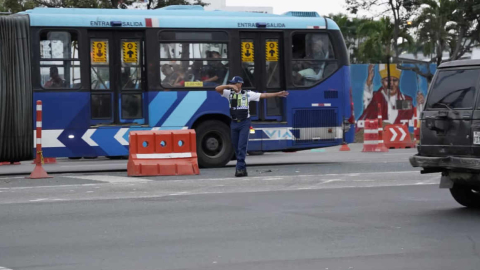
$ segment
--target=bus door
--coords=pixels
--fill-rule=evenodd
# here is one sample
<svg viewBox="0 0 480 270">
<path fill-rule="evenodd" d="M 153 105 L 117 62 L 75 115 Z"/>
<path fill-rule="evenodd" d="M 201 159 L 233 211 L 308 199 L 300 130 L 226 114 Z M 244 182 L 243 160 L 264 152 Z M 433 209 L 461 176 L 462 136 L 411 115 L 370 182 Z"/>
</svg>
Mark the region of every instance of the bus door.
<svg viewBox="0 0 480 270">
<path fill-rule="evenodd" d="M 141 125 L 146 123 L 146 113 L 143 94 L 145 91 L 144 71 L 144 34 L 141 32 L 119 31 L 89 31 L 90 55 L 90 61 L 91 125 Z"/>
<path fill-rule="evenodd" d="M 263 93 L 277 92 L 285 89 L 285 80 L 283 58 L 283 33 L 273 32 L 240 32 L 241 52 L 242 76 L 245 82 L 242 88 Z M 252 121 L 276 123 L 286 121 L 285 108 L 283 98 L 273 98 L 271 99 L 264 99 L 259 102 L 254 102 L 250 103 L 251 117 Z"/>
</svg>

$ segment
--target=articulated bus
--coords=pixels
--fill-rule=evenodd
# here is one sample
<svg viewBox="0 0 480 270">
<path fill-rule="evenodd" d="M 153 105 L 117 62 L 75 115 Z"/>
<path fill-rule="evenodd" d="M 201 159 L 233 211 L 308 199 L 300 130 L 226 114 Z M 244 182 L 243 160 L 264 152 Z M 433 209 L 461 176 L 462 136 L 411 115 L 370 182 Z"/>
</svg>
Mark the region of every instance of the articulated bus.
<svg viewBox="0 0 480 270">
<path fill-rule="evenodd" d="M 194 129 L 196 133 L 199 164 L 204 167 L 225 166 L 234 155 L 230 140 L 228 101 L 213 90 L 217 85 L 226 84 L 236 74 L 245 79 L 244 88 L 259 92 L 290 91 L 288 98 L 269 99 L 251 104 L 252 126 L 248 147 L 248 152 L 293 151 L 334 146 L 353 141 L 354 129 L 349 127 L 354 123 L 348 54 L 341 32 L 335 22 L 314 12 L 288 12 L 282 15 L 240 12 L 206 11 L 200 6 L 171 6 L 161 9 L 147 10 L 39 8 L 0 18 L 0 157 L 0 161 L 16 161 L 32 159 L 34 155 L 35 106 L 37 99 L 43 102 L 42 144 L 44 157 L 92 158 L 100 156 L 119 157 L 128 156 L 129 132 L 135 130 L 165 130 Z"/>
</svg>

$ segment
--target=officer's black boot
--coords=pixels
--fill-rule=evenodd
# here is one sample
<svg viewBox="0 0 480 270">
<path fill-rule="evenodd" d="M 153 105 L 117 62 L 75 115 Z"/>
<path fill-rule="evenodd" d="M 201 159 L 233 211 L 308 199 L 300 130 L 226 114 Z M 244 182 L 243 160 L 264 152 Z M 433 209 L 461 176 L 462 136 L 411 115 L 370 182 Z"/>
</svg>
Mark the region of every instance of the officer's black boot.
<svg viewBox="0 0 480 270">
<path fill-rule="evenodd" d="M 245 169 L 240 169 L 242 170 L 238 170 L 238 175 L 236 174 L 237 177 L 244 177 L 248 176 L 247 170 Z"/>
<path fill-rule="evenodd" d="M 241 175 L 241 170 L 236 169 L 235 176 L 236 177 L 240 177 Z"/>
</svg>

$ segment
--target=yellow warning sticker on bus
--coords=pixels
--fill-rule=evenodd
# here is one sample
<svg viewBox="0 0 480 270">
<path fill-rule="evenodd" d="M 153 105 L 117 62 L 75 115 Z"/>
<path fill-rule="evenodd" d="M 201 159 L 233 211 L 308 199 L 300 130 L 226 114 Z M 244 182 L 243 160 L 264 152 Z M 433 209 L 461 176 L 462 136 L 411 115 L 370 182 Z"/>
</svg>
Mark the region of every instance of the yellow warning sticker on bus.
<svg viewBox="0 0 480 270">
<path fill-rule="evenodd" d="M 136 42 L 126 42 L 124 41 L 122 46 L 123 48 L 123 62 L 126 63 L 138 63 L 138 43 Z"/>
<path fill-rule="evenodd" d="M 252 42 L 242 42 L 241 46 L 242 58 L 242 62 L 254 62 L 254 43 Z"/>
<path fill-rule="evenodd" d="M 266 61 L 271 61 L 271 62 L 280 60 L 279 59 L 279 50 L 278 41 L 267 41 L 266 44 Z"/>
<path fill-rule="evenodd" d="M 184 83 L 185 87 L 203 87 L 203 82 L 201 81 L 189 81 Z"/>
<path fill-rule="evenodd" d="M 92 41 L 91 44 L 92 48 L 91 46 L 92 63 L 99 64 L 108 64 L 107 59 L 107 50 L 108 44 L 107 46 L 107 41 Z"/>
</svg>

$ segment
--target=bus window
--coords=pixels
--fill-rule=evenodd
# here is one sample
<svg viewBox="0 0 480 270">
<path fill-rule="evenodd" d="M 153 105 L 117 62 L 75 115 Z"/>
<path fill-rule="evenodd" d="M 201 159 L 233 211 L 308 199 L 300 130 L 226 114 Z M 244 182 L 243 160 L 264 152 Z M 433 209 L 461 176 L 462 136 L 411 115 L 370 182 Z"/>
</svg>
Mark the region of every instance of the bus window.
<svg viewBox="0 0 480 270">
<path fill-rule="evenodd" d="M 78 36 L 75 32 L 57 31 L 49 31 L 41 33 L 40 40 L 40 75 L 42 87 L 46 89 L 75 89 L 80 88 L 81 84 L 80 65 L 79 55 L 78 51 L 79 47 Z"/>
<path fill-rule="evenodd" d="M 327 34 L 311 33 L 295 33 L 292 38 L 292 68 L 293 82 L 295 86 L 313 86 L 332 74 L 338 67 L 335 57 L 333 47 Z"/>
<path fill-rule="evenodd" d="M 141 88 L 142 82 L 142 69 L 141 60 L 139 56 L 140 47 L 144 48 L 143 47 L 139 40 L 122 39 L 121 42 L 122 43 L 121 50 L 121 61 L 122 65 L 121 70 L 121 90 L 136 90 Z"/>
<path fill-rule="evenodd" d="M 267 88 L 280 88 L 280 76 L 279 53 L 279 39 L 266 39 L 266 62 Z"/>
<path fill-rule="evenodd" d="M 228 63 L 228 48 L 227 44 L 221 43 L 160 43 L 160 75 L 162 87 L 166 88 L 185 87 L 214 87 L 225 83 L 227 79 L 229 70 Z"/>
<path fill-rule="evenodd" d="M 110 89 L 110 77 L 109 54 L 109 39 L 91 39 L 90 43 L 91 61 L 91 90 L 106 90 Z"/>
<path fill-rule="evenodd" d="M 242 55 L 242 66 L 244 83 L 242 87 L 247 88 L 255 89 L 255 43 L 254 39 L 241 39 Z M 256 108 L 256 106 L 251 106 L 254 107 Z"/>
</svg>

